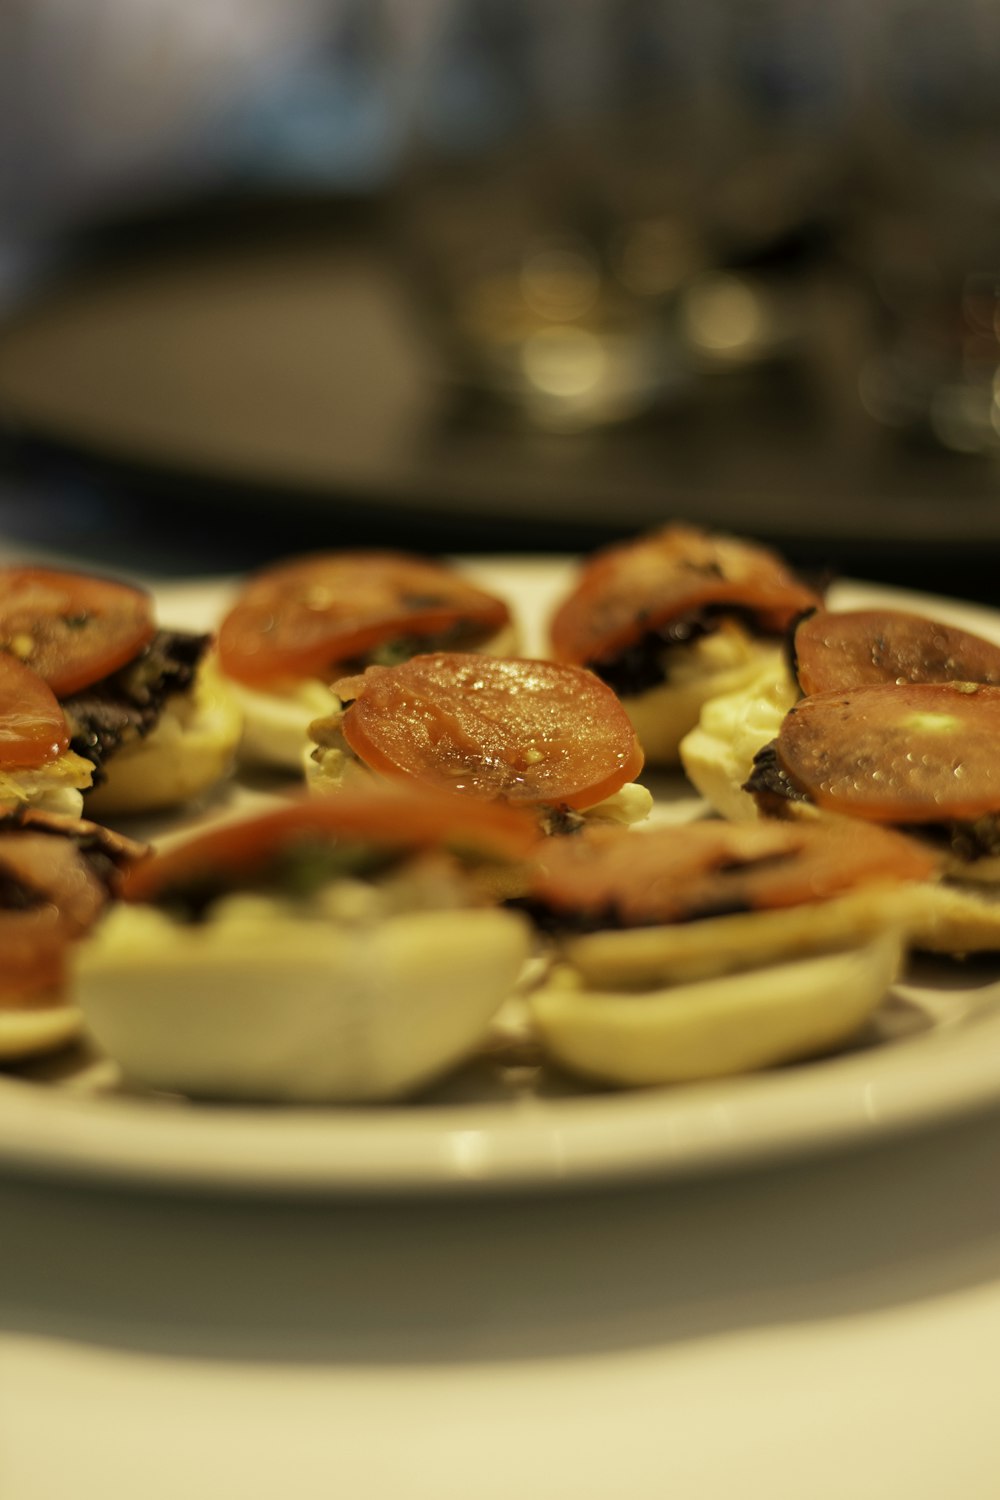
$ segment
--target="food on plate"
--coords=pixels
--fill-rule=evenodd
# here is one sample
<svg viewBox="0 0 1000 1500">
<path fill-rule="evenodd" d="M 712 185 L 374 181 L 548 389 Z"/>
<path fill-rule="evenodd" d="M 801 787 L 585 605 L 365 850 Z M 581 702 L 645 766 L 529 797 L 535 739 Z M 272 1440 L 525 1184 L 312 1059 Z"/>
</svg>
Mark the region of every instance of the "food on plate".
<svg viewBox="0 0 1000 1500">
<path fill-rule="evenodd" d="M 796 703 L 786 716 L 770 752 L 759 755 L 752 780 L 754 792 L 767 810 L 781 814 L 793 802 L 807 802 L 823 810 L 884 823 L 926 826 L 971 824 L 1000 812 L 1000 762 L 996 756 L 1000 724 L 1000 688 L 956 681 L 944 684 L 875 685 L 815 694 Z"/>
<path fill-rule="evenodd" d="M 532 810 L 548 833 L 573 831 L 594 818 L 630 823 L 649 814 L 651 795 L 632 781 L 642 768 L 643 756 L 630 721 L 612 691 L 593 674 L 581 668 L 541 660 L 493 658 L 464 653 L 418 655 L 395 667 L 369 667 L 364 673 L 340 679 L 334 685 L 338 710 L 309 727 L 316 744 L 306 772 L 315 791 L 336 790 L 374 774 L 395 784 L 427 785 L 460 793 L 469 799 L 505 802 Z"/>
<path fill-rule="evenodd" d="M 961 681 L 1000 685 L 1000 645 L 955 626 L 909 612 L 885 609 L 838 611 L 818 610 L 798 620 L 792 633 L 790 653 L 794 672 L 801 693 L 807 695 L 866 685 Z"/>
<path fill-rule="evenodd" d="M 521 914 L 488 904 L 493 869 L 525 860 L 539 839 L 534 821 L 513 809 L 437 793 L 412 793 L 373 787 L 350 796 L 298 800 L 251 819 L 226 823 L 166 850 L 130 875 L 124 896 L 78 962 L 77 992 L 91 1032 L 131 1080 L 150 1087 L 204 1096 L 346 1102 L 396 1098 L 422 1087 L 473 1051 L 516 981 L 530 949 L 531 930 Z"/>
<path fill-rule="evenodd" d="M 119 888 L 123 871 L 144 854 L 143 847 L 90 822 L 28 808 L 0 816 L 0 927 L 3 961 L 0 971 L 0 1060 L 9 1061 L 59 1048 L 77 1037 L 83 1019 L 66 987 L 70 949 L 90 931 Z"/>
<path fill-rule="evenodd" d="M 272 566 L 249 580 L 221 624 L 219 646 L 222 669 L 237 688 L 246 719 L 242 752 L 247 759 L 299 771 L 309 722 L 333 710 L 329 684 L 334 678 L 361 671 L 370 665 L 392 665 L 429 650 L 450 649 L 502 654 L 516 649 L 515 631 L 507 605 L 443 564 L 401 553 L 344 551 L 308 556 Z"/>
<path fill-rule="evenodd" d="M 900 834 L 844 819 L 822 825 L 704 821 L 623 835 L 616 829 L 599 830 L 545 846 L 525 905 L 538 924 L 558 941 L 559 960 L 530 998 L 533 1019 L 548 1053 L 565 1068 L 592 1080 L 619 1085 L 671 1083 L 742 1072 L 825 1051 L 852 1039 L 875 1009 L 896 975 L 916 893 L 935 871 L 934 855 Z"/>
<path fill-rule="evenodd" d="M 967 682 L 868 685 L 804 698 L 786 716 L 775 739 L 758 753 L 748 785 L 763 813 L 780 817 L 844 816 L 903 828 L 941 853 L 943 871 L 951 883 L 924 892 L 925 919 L 914 939 L 920 946 L 952 952 L 1000 948 L 1000 765 L 996 749 L 1000 732 L 1000 686 Z"/>
<path fill-rule="evenodd" d="M 632 720 L 649 763 L 675 764 L 681 738 L 695 725 L 704 702 L 744 685 L 768 666 L 780 667 L 782 636 L 795 616 L 820 604 L 819 596 L 797 578 L 773 552 L 749 542 L 680 525 L 671 526 L 599 553 L 586 565 L 576 587 L 557 609 L 551 624 L 552 651 L 559 661 L 587 666 L 615 690 Z"/>
<path fill-rule="evenodd" d="M 742 1072 L 848 1045 L 886 992 L 906 944 L 953 952 L 1000 948 L 1000 793 L 994 797 L 991 751 L 1000 729 L 1000 649 L 952 627 L 893 611 L 828 612 L 755 577 L 735 602 L 736 541 L 668 527 L 659 550 L 679 551 L 678 530 L 702 562 L 676 615 L 665 612 L 648 639 L 615 621 L 627 585 L 642 600 L 637 562 L 613 562 L 600 632 L 639 670 L 646 654 L 670 658 L 672 685 L 743 632 L 757 654 L 753 686 L 706 704 L 699 727 L 730 721 L 716 737 L 733 755 L 720 780 L 738 793 L 741 823 L 623 829 L 649 810 L 639 739 L 611 688 L 579 662 L 513 659 L 427 645 L 460 630 L 457 600 L 391 584 L 428 609 L 409 634 L 379 635 L 385 622 L 358 626 L 343 657 L 329 655 L 329 636 L 307 664 L 325 714 L 302 708 L 295 746 L 303 764 L 301 717 L 318 720 L 308 770 L 315 795 L 172 844 L 145 862 L 100 829 L 25 812 L 0 818 L 0 907 L 10 958 L 0 985 L 0 1055 L 29 1056 L 75 1035 L 84 1008 L 93 1037 L 134 1084 L 193 1096 L 344 1103 L 408 1098 L 470 1055 L 496 1069 L 535 1067 L 541 1054 L 583 1080 L 631 1087 Z M 86 721 L 100 743 L 104 719 L 84 719 L 85 701 L 115 682 L 139 690 L 162 670 L 160 637 L 141 589 L 28 568 L 0 586 L 0 811 L 86 786 L 95 765 L 72 749 Z M 321 583 L 310 597 L 296 594 L 299 626 L 262 622 L 257 651 L 265 665 L 303 645 L 309 607 L 324 615 L 328 592 Z M 58 883 L 31 884 L 32 849 L 60 846 Z M 244 691 L 278 701 L 306 690 L 282 676 Z M 136 742 L 147 746 L 143 702 L 132 699 Z M 200 638 L 190 667 L 198 683 L 209 679 Z M 957 682 L 928 689 L 920 677 L 955 672 Z M 854 713 L 879 706 L 870 733 Z M 530 1086 L 493 1071 L 498 1088 Z M 62 985 L 67 957 L 79 990 Z M 573 1085 L 545 1074 L 543 1090 Z M 137 755 L 135 806 L 144 805 Z M 257 777 L 239 795 L 261 798 Z M 495 601 L 479 622 L 499 622 Z M 175 667 L 183 647 L 162 648 Z"/>
<path fill-rule="evenodd" d="M 967 631 L 927 617 L 896 610 L 872 609 L 847 611 L 816 610 L 801 617 L 791 629 L 786 660 L 771 664 L 742 689 L 706 703 L 697 726 L 680 743 L 681 761 L 690 780 L 715 809 L 732 819 L 757 816 L 757 802 L 745 788 L 756 754 L 778 735 L 783 718 L 801 696 L 871 685 L 961 681 L 1000 685 L 1000 646 Z"/>
<path fill-rule="evenodd" d="M 69 729 L 68 745 L 87 780 L 65 783 L 85 787 L 87 810 L 101 815 L 164 808 L 197 796 L 227 772 L 239 734 L 239 713 L 221 685 L 211 661 L 209 636 L 159 629 L 148 593 L 128 584 L 68 571 L 31 567 L 0 568 L 0 660 L 19 662 L 43 679 L 57 699 Z"/>
<path fill-rule="evenodd" d="M 82 809 L 82 789 L 91 785 L 93 765 L 69 749 L 70 731 L 65 715 L 52 691 L 39 675 L 13 656 L 0 651 L 0 814 L 31 805 L 75 817 Z"/>
</svg>

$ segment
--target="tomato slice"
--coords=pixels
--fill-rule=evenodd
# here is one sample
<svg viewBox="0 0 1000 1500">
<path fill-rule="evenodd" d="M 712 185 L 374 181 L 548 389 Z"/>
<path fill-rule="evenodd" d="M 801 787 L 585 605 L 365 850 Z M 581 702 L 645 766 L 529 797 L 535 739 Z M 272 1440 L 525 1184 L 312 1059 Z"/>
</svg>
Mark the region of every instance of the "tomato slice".
<svg viewBox="0 0 1000 1500">
<path fill-rule="evenodd" d="M 551 621 L 550 635 L 557 660 L 583 664 L 602 661 L 623 651 L 649 632 L 684 614 L 709 606 L 729 606 L 752 613 L 763 633 L 781 634 L 798 614 L 819 604 L 819 596 L 796 578 L 777 555 L 762 547 L 730 536 L 708 534 L 694 528 L 676 525 L 599 553 L 587 565 L 574 591 L 564 600 Z"/>
<path fill-rule="evenodd" d="M 405 850 L 458 848 L 502 859 L 519 860 L 528 855 L 538 842 L 538 826 L 528 815 L 501 805 L 473 804 L 452 794 L 429 791 L 417 792 L 376 787 L 293 802 L 262 815 L 223 824 L 176 845 L 127 871 L 123 888 L 125 898 L 132 901 L 155 901 L 161 893 L 192 878 L 235 873 L 243 875 L 266 867 L 279 851 L 303 840 L 357 840 Z"/>
<path fill-rule="evenodd" d="M 776 742 L 778 761 L 788 775 L 818 806 L 863 818 L 894 823 L 932 823 L 970 819 L 1000 811 L 1000 687 L 967 683 L 869 685 L 805 698 L 787 714 Z"/>
<path fill-rule="evenodd" d="M 342 730 L 350 748 L 372 769 L 391 778 L 411 779 L 483 799 L 499 799 L 518 804 L 564 804 L 581 810 L 596 804 L 636 777 L 644 758 L 632 726 L 614 693 L 587 670 L 545 661 L 490 658 L 467 653 L 440 653 L 415 657 L 395 668 L 369 668 L 363 675 L 334 683 L 334 692 L 353 701 L 343 717 Z"/>
<path fill-rule="evenodd" d="M 511 619 L 506 603 L 481 590 L 444 565 L 394 552 L 341 552 L 301 558 L 267 570 L 250 581 L 222 623 L 219 636 L 220 661 L 226 674 L 251 686 L 311 677 L 329 678 L 346 664 L 397 637 L 426 638 L 467 626 L 466 645 L 487 639 Z"/>
<path fill-rule="evenodd" d="M 28 665 L 46 681 L 57 696 L 64 697 L 90 685 L 122 667 L 137 656 L 156 631 L 152 601 L 143 590 L 111 580 L 81 574 L 39 568 L 17 567 L 0 569 L 0 650 Z"/>
<path fill-rule="evenodd" d="M 962 629 L 907 612 L 890 610 L 868 610 L 840 612 L 817 611 L 805 617 L 794 629 L 794 655 L 797 679 L 804 694 L 815 694 L 868 684 L 937 683 L 960 681 L 1000 685 L 1000 646 Z"/>
<path fill-rule="evenodd" d="M 572 839 L 552 841 L 546 848 L 533 882 L 531 894 L 553 910 L 602 918 L 631 927 L 676 922 L 749 910 L 778 909 L 822 900 L 866 883 L 926 879 L 936 870 L 934 857 L 908 837 L 869 824 L 844 822 L 821 827 L 777 822 L 730 824 L 714 820 L 635 833 L 619 829 L 596 829 Z"/>
<path fill-rule="evenodd" d="M 0 767 L 13 770 L 39 767 L 59 757 L 68 748 L 70 735 L 66 719 L 53 691 L 40 676 L 16 659 L 0 652 Z"/>
</svg>

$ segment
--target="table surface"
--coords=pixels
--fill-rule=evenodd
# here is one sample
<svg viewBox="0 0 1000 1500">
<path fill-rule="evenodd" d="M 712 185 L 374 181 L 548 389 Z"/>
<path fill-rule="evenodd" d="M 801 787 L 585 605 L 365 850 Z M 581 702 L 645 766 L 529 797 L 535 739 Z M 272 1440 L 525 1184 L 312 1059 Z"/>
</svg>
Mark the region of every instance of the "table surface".
<svg viewBox="0 0 1000 1500">
<path fill-rule="evenodd" d="M 574 1497 L 765 1494 L 772 1500 L 995 1497 L 1000 1446 L 995 1419 L 995 1378 L 1000 1347 L 1000 1118 L 991 1117 L 855 1154 L 702 1182 L 531 1199 L 376 1204 L 211 1202 L 0 1180 L 0 1439 L 5 1493 L 22 1500 L 192 1495 L 321 1497 Z"/>
<path fill-rule="evenodd" d="M 1000 1343 L 1000 1112 L 811 1161 L 683 1182 L 545 1196 L 368 1202 L 186 1198 L 0 1175 L 0 1490 L 12 1500 L 173 1500 L 178 1494 L 260 1500 L 348 1495 L 354 1500 L 506 1500 L 513 1493 L 559 1500 L 767 1494 L 770 1500 L 994 1498 L 1000 1461 L 995 1389 Z"/>
</svg>

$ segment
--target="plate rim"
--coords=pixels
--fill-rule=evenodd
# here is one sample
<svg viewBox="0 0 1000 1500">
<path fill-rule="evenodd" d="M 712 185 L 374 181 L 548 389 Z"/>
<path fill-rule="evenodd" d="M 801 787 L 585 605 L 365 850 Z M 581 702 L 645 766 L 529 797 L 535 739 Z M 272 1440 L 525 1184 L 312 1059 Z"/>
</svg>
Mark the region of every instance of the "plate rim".
<svg viewBox="0 0 1000 1500">
<path fill-rule="evenodd" d="M 29 1174 L 150 1190 L 273 1196 L 401 1197 L 529 1192 L 683 1180 L 877 1144 L 937 1123 L 958 1121 L 1000 1103 L 1000 1076 L 990 1044 L 1000 1042 L 999 1010 L 895 1042 L 889 1050 L 866 1050 L 730 1080 L 554 1100 L 366 1108 L 216 1104 L 83 1094 L 69 1087 L 51 1094 L 46 1086 L 21 1078 L 0 1079 L 0 1166 Z"/>
</svg>

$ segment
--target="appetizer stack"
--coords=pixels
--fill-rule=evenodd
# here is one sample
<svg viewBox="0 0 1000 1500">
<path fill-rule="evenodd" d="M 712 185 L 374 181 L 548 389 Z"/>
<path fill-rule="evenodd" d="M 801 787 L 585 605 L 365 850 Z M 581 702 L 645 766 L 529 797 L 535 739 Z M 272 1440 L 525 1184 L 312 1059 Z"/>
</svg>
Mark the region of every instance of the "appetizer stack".
<svg viewBox="0 0 1000 1500">
<path fill-rule="evenodd" d="M 1000 877 L 1000 646 L 931 620 L 891 611 L 835 612 L 768 549 L 678 524 L 596 555 L 554 612 L 547 655 L 517 656 L 519 628 L 509 605 L 448 567 L 395 552 L 331 553 L 284 562 L 248 580 L 211 635 L 160 628 L 148 593 L 127 583 L 38 568 L 0 569 L 0 914 L 10 957 L 0 989 L 0 1056 L 12 1058 L 63 1045 L 84 1029 L 136 1085 L 198 1096 L 354 1103 L 409 1097 L 480 1050 L 515 1006 L 536 1061 L 614 1087 L 683 1083 L 815 1056 L 852 1043 L 883 999 L 912 945 L 949 953 L 1000 947 L 992 886 Z M 95 823 L 195 802 L 206 828 L 156 849 Z M 705 802 L 704 817 L 667 827 L 639 779 L 645 765 L 681 766 Z M 229 797 L 243 765 L 271 768 L 274 807 L 252 818 L 234 818 Z"/>
</svg>

